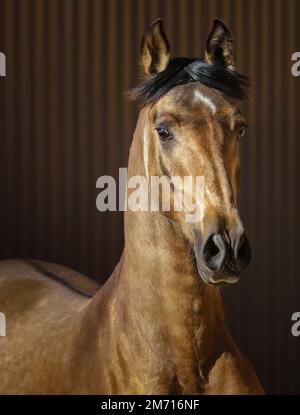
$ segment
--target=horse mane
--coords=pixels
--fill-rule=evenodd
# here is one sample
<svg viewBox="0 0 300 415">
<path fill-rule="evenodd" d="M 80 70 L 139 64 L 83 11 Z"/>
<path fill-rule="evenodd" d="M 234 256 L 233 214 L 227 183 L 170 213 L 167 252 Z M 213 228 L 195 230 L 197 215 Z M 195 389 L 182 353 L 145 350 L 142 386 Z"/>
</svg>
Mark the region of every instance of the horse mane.
<svg viewBox="0 0 300 415">
<path fill-rule="evenodd" d="M 249 85 L 249 81 L 247 77 L 242 75 L 235 71 L 228 69 L 223 66 L 207 64 L 203 60 L 184 58 L 174 58 L 165 70 L 153 76 L 152 78 L 143 80 L 140 84 L 130 90 L 129 93 L 130 98 L 134 100 L 136 99 L 141 100 L 143 106 L 148 105 L 158 100 L 176 86 L 198 81 L 210 88 L 213 88 L 229 96 L 240 100 L 247 99 L 247 89 Z"/>
</svg>

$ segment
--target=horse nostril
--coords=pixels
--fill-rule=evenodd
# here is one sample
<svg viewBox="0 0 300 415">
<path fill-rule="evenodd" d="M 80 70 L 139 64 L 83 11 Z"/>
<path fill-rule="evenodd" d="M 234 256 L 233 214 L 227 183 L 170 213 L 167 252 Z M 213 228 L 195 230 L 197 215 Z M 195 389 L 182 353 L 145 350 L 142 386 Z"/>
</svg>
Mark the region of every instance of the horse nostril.
<svg viewBox="0 0 300 415">
<path fill-rule="evenodd" d="M 238 242 L 235 254 L 237 262 L 240 268 L 242 269 L 248 265 L 251 259 L 251 250 L 249 241 L 245 234 L 242 234 Z"/>
<path fill-rule="evenodd" d="M 206 265 L 206 266 L 212 270 L 219 270 L 222 266 L 224 260 L 225 254 L 225 246 L 222 238 L 221 235 L 217 234 L 212 234 L 208 239 L 205 244 L 203 251 L 203 258 Z"/>
</svg>

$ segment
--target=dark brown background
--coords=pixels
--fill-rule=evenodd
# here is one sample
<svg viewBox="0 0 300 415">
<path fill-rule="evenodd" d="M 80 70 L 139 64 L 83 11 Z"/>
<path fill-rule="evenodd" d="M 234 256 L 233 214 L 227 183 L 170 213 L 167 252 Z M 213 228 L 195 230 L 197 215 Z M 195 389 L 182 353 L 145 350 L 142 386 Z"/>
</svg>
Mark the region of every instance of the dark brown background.
<svg viewBox="0 0 300 415">
<path fill-rule="evenodd" d="M 245 109 L 250 127 L 249 133 L 242 146 L 243 173 L 241 186 L 240 207 L 253 248 L 254 259 L 238 285 L 223 290 L 228 318 L 233 335 L 254 365 L 268 393 L 300 393 L 300 340 L 291 336 L 291 313 L 299 310 L 300 279 L 298 274 L 299 218 L 300 197 L 297 168 L 300 151 L 297 133 L 300 96 L 300 80 L 291 76 L 291 54 L 300 49 L 299 19 L 300 2 L 295 0 L 203 1 L 193 0 L 136 1 L 130 0 L 73 0 L 1 0 L 0 5 L 0 50 L 7 56 L 7 78 L 0 78 L 0 184 L 1 188 L 0 219 L 0 258 L 19 257 L 34 257 L 67 265 L 103 282 L 110 274 L 119 257 L 123 242 L 122 215 L 118 213 L 103 214 L 96 211 L 96 177 L 105 174 L 118 175 L 118 168 L 127 166 L 128 152 L 137 117 L 137 105 L 127 102 L 122 93 L 138 81 L 138 50 L 143 31 L 148 23 L 159 16 L 164 18 L 166 30 L 176 56 L 202 56 L 204 42 L 215 16 L 224 19 L 236 36 L 238 49 L 237 60 L 239 70 L 251 77 L 253 85 L 251 100 Z"/>
</svg>

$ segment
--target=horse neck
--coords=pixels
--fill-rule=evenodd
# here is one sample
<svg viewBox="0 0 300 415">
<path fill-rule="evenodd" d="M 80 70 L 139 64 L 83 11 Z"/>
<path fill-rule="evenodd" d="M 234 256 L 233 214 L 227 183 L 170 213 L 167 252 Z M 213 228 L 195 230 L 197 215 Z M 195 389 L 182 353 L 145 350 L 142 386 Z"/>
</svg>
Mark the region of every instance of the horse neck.
<svg viewBox="0 0 300 415">
<path fill-rule="evenodd" d="M 198 274 L 193 251 L 176 226 L 160 213 L 141 212 L 137 213 L 127 212 L 125 220 L 125 245 L 122 268 L 120 273 L 118 286 L 121 296 L 133 313 L 142 314 L 144 319 L 150 324 L 160 324 L 165 328 L 176 333 L 181 333 L 189 338 L 193 337 L 197 342 L 201 342 L 200 333 L 207 336 L 214 336 L 218 328 L 222 326 L 224 321 L 224 314 L 219 289 L 215 287 L 204 284 Z"/>
</svg>

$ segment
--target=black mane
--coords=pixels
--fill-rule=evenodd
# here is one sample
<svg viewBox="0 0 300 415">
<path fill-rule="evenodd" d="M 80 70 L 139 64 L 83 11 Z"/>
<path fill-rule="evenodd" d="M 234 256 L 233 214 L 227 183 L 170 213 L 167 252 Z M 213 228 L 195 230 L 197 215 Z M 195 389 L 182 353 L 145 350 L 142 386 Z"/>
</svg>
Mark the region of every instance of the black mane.
<svg viewBox="0 0 300 415">
<path fill-rule="evenodd" d="M 176 86 L 198 81 L 210 88 L 213 88 L 231 97 L 241 100 L 247 98 L 247 88 L 249 84 L 248 78 L 234 71 L 227 69 L 222 66 L 207 64 L 203 60 L 183 58 L 174 58 L 166 69 L 149 79 L 145 80 L 129 91 L 131 99 L 141 99 L 143 107 L 158 100 L 169 91 Z"/>
</svg>

